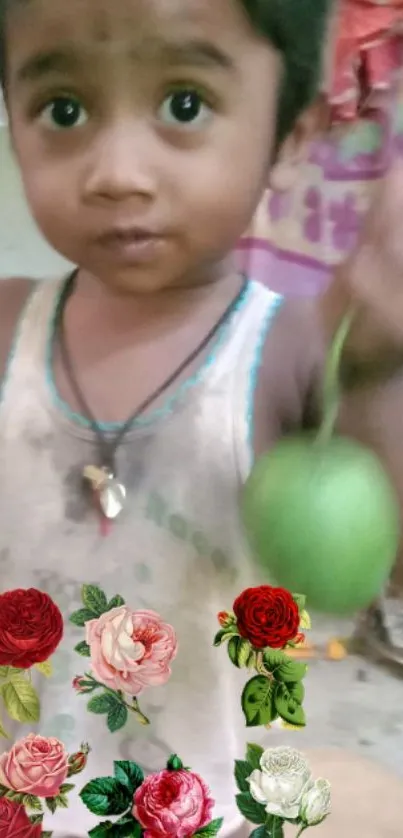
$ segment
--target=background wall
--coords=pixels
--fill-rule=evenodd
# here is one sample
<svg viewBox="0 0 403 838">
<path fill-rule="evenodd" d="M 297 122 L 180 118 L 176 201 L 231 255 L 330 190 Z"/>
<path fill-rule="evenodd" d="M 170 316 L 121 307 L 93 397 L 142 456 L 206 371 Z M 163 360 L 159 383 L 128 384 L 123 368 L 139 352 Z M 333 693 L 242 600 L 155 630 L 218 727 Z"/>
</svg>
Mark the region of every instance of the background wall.
<svg viewBox="0 0 403 838">
<path fill-rule="evenodd" d="M 26 204 L 20 179 L 10 146 L 7 129 L 3 125 L 0 129 L 0 278 L 13 276 L 50 277 L 63 273 L 66 269 L 66 263 L 47 246 L 31 218 Z"/>
</svg>

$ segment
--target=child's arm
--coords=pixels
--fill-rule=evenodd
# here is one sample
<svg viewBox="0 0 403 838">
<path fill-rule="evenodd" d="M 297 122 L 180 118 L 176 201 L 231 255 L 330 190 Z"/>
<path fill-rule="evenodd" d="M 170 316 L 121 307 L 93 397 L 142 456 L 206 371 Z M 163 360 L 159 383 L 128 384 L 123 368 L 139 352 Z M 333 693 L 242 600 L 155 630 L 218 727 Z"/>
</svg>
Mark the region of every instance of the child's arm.
<svg viewBox="0 0 403 838">
<path fill-rule="evenodd" d="M 15 278 L 17 279 L 0 280 L 0 385 L 4 374 L 18 321 L 33 284 L 31 280 Z"/>
</svg>

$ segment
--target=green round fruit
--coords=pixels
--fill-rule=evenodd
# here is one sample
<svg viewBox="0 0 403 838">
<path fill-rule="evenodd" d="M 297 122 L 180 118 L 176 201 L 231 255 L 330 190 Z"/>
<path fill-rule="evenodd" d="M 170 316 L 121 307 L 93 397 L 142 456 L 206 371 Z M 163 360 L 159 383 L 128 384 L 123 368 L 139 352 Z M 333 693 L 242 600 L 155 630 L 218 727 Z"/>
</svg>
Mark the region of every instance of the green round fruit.
<svg viewBox="0 0 403 838">
<path fill-rule="evenodd" d="M 283 441 L 256 464 L 244 489 L 242 513 L 248 539 L 256 556 L 272 580 L 291 591 L 306 594 L 308 607 L 329 613 L 350 614 L 369 605 L 383 590 L 396 559 L 400 534 L 400 511 L 394 490 L 378 459 L 367 449 L 347 439 L 336 437 L 324 444 L 303 436 Z"/>
</svg>

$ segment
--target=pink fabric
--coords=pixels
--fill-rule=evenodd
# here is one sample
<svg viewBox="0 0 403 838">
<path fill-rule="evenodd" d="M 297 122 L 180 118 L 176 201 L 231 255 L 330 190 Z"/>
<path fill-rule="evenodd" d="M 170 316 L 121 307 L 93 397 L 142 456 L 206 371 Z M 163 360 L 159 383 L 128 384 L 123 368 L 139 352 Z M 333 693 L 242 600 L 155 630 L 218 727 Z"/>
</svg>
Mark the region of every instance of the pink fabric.
<svg viewBox="0 0 403 838">
<path fill-rule="evenodd" d="M 372 92 L 389 88 L 394 71 L 400 66 L 400 51 L 403 40 L 403 0 L 341 0 L 337 23 L 337 39 L 330 95 L 334 121 L 347 121 L 354 120 L 359 112 L 369 100 Z"/>
</svg>

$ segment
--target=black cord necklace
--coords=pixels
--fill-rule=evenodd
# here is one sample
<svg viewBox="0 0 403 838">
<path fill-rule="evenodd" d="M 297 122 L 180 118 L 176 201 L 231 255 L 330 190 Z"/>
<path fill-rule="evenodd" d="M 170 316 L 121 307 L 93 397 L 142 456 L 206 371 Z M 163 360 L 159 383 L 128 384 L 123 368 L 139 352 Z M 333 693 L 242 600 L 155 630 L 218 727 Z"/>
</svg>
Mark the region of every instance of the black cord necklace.
<svg viewBox="0 0 403 838">
<path fill-rule="evenodd" d="M 78 382 L 66 340 L 64 316 L 65 308 L 68 300 L 74 290 L 77 270 L 68 279 L 59 303 L 55 324 L 54 337 L 54 347 L 58 346 L 63 367 L 81 412 L 88 421 L 97 441 L 99 465 L 87 465 L 83 471 L 83 478 L 93 491 L 99 508 L 105 520 L 111 521 L 117 518 L 124 508 L 127 493 L 126 488 L 118 479 L 116 463 L 117 451 L 135 422 L 181 375 L 200 355 L 235 310 L 243 297 L 248 283 L 245 279 L 239 292 L 202 340 L 181 363 L 130 415 L 114 435 L 105 433 L 94 415 Z"/>
</svg>

